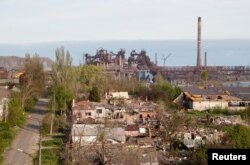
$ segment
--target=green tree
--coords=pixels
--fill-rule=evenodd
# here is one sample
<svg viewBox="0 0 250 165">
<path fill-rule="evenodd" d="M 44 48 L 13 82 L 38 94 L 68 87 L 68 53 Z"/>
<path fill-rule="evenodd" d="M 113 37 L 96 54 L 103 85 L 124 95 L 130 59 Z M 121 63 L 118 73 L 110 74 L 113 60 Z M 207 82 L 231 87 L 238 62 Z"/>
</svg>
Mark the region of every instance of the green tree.
<svg viewBox="0 0 250 165">
<path fill-rule="evenodd" d="M 21 89 L 22 107 L 28 107 L 29 110 L 30 108 L 30 107 L 34 105 L 35 100 L 40 94 L 44 92 L 45 88 L 45 75 L 43 67 L 43 64 L 40 62 L 39 57 L 36 53 L 32 58 L 30 55 L 31 54 L 26 54 L 24 65 L 24 76 L 21 77 L 21 81 L 22 83 L 20 85 Z"/>
<path fill-rule="evenodd" d="M 52 79 L 55 85 L 64 86 L 69 87 L 69 84 L 72 83 L 73 80 L 72 77 L 74 74 L 72 74 L 72 58 L 69 51 L 67 49 L 66 53 L 64 47 L 59 47 L 61 48 L 57 48 L 55 53 L 56 55 L 56 60 L 54 64 L 52 66 Z"/>
<path fill-rule="evenodd" d="M 54 94 L 55 98 L 55 102 L 56 112 L 61 114 L 62 116 L 63 112 L 65 115 L 68 106 L 68 104 L 69 106 L 73 98 L 73 94 L 72 94 L 71 90 L 63 86 L 54 86 L 52 89 L 52 93 Z M 53 99 L 54 98 L 49 99 L 52 101 Z M 49 104 L 52 105 L 52 102 Z"/>
<path fill-rule="evenodd" d="M 89 92 L 93 89 L 91 88 L 98 86 L 99 91 L 103 94 L 104 92 L 107 88 L 108 81 L 106 73 L 103 67 L 99 66 L 89 65 L 83 65 L 81 69 L 81 71 L 80 80 L 83 88 L 82 88 L 84 92 Z"/>
<path fill-rule="evenodd" d="M 204 86 L 206 87 L 207 86 L 207 82 L 208 80 L 209 74 L 207 70 L 204 70 L 203 72 L 202 70 L 201 77 L 204 81 Z"/>
<path fill-rule="evenodd" d="M 101 99 L 99 91 L 97 87 L 93 87 L 89 94 L 89 100 L 91 101 L 100 102 Z"/>
<path fill-rule="evenodd" d="M 56 55 L 56 60 L 54 64 L 52 66 L 52 74 L 53 86 L 58 86 L 62 87 L 62 86 L 68 89 L 72 92 L 73 96 L 76 97 L 81 88 L 80 78 L 81 68 L 81 67 L 76 66 L 72 66 L 72 57 L 69 51 L 70 50 L 65 51 L 64 47 L 59 47 L 61 48 L 57 48 L 55 53 Z"/>
</svg>

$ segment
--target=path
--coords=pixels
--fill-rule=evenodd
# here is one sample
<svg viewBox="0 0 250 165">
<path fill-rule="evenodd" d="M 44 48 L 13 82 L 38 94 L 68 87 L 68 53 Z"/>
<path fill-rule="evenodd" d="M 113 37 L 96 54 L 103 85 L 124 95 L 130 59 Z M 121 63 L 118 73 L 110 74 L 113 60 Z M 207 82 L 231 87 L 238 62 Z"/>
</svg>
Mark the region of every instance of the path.
<svg viewBox="0 0 250 165">
<path fill-rule="evenodd" d="M 18 134 L 14 140 L 10 148 L 6 151 L 5 156 L 5 160 L 3 164 L 4 165 L 33 165 L 33 163 L 32 156 L 37 154 L 39 148 L 38 143 L 39 145 L 39 140 L 40 134 L 39 136 L 40 123 L 44 117 L 47 111 L 47 109 L 48 99 L 39 99 L 39 100 L 34 108 L 31 112 L 27 120 L 27 122 L 25 126 L 19 130 Z"/>
</svg>

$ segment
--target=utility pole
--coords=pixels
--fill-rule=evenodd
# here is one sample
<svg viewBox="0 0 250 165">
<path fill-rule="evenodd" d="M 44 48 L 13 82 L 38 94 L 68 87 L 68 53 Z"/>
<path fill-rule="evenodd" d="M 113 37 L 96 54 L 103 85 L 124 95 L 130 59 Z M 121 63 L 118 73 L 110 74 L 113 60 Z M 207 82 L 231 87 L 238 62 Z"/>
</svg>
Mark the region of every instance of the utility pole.
<svg viewBox="0 0 250 165">
<path fill-rule="evenodd" d="M 42 159 L 41 161 L 42 157 L 41 159 L 42 155 L 42 151 L 41 153 L 42 147 L 42 136 L 40 132 L 39 146 L 39 165 L 41 165 Z M 40 125 L 41 127 L 41 124 Z"/>
<path fill-rule="evenodd" d="M 51 119 L 50 135 L 54 134 L 53 133 L 53 122 L 54 118 L 55 106 L 55 95 L 53 91 L 53 95 L 52 106 Z"/>
<path fill-rule="evenodd" d="M 7 114 L 6 110 L 7 112 L 6 103 L 4 100 L 3 107 L 3 117 L 4 119 L 3 120 L 5 124 L 7 121 Z"/>
</svg>

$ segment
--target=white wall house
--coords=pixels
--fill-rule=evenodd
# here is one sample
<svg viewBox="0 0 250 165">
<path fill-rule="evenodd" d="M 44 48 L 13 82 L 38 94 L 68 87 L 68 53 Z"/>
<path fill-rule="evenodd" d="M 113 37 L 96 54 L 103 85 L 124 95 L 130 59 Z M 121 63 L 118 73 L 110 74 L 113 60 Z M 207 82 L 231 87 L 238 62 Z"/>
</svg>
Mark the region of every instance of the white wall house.
<svg viewBox="0 0 250 165">
<path fill-rule="evenodd" d="M 102 106 L 97 106 L 95 107 L 96 111 L 96 118 L 106 118 L 107 116 L 107 118 L 112 116 L 112 111 L 111 110 L 106 108 Z"/>
<path fill-rule="evenodd" d="M 72 141 L 74 144 L 78 144 L 83 145 L 95 143 L 97 141 L 98 137 L 104 129 L 104 125 L 98 124 L 73 124 L 72 126 L 71 133 Z"/>
<path fill-rule="evenodd" d="M 110 141 L 114 143 L 125 143 L 126 139 L 124 129 L 119 127 L 113 128 L 105 128 L 103 124 L 73 124 L 72 126 L 71 133 L 71 137 L 72 141 L 74 144 L 78 144 L 82 146 L 85 145 L 89 145 L 95 143 L 99 143 L 98 138 L 104 134 L 105 140 Z"/>
<path fill-rule="evenodd" d="M 128 99 L 129 97 L 128 92 L 112 92 L 109 94 L 109 98 L 117 98 Z"/>
</svg>

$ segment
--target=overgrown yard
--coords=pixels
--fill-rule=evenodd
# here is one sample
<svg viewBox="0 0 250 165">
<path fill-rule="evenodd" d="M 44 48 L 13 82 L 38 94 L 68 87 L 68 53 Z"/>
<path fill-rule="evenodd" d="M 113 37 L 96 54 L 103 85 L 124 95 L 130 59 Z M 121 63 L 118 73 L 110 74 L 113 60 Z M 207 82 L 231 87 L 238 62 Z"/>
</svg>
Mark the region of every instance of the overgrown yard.
<svg viewBox="0 0 250 165">
<path fill-rule="evenodd" d="M 42 142 L 42 146 L 47 147 L 60 147 L 64 144 L 63 139 L 59 138 L 56 139 L 48 140 Z"/>
<path fill-rule="evenodd" d="M 16 130 L 7 123 L 0 123 L 0 164 L 2 164 L 3 160 L 3 154 L 5 150 L 11 143 L 15 136 L 16 132 Z"/>
<path fill-rule="evenodd" d="M 63 156 L 66 140 L 65 135 L 66 137 L 65 131 L 67 127 L 67 124 L 65 124 L 65 119 L 61 116 L 56 116 L 58 117 L 54 119 L 53 131 L 53 135 L 50 135 L 50 133 L 51 115 L 49 113 L 43 120 L 42 124 L 41 133 L 43 138 L 42 139 L 42 149 L 41 156 L 42 164 L 57 165 L 59 165 L 63 164 L 63 160 L 64 156 Z M 34 160 L 34 164 L 37 165 L 39 164 L 39 152 Z"/>
<path fill-rule="evenodd" d="M 48 137 L 44 137 L 44 139 L 42 142 L 41 163 L 44 164 L 55 165 L 59 165 L 63 163 L 62 154 L 64 150 L 64 136 L 46 136 Z M 37 165 L 39 164 L 39 155 L 37 155 L 37 156 L 34 160 L 34 164 Z"/>
<path fill-rule="evenodd" d="M 223 115 L 225 116 L 240 115 L 243 120 L 250 120 L 250 108 L 248 108 L 245 110 L 231 110 L 219 108 L 213 108 L 215 109 L 211 109 L 207 111 L 198 111 L 194 110 L 187 112 L 188 115 L 192 117 L 198 117 L 196 118 L 202 117 L 206 117 L 207 115 L 214 116 L 219 116 Z"/>
</svg>

